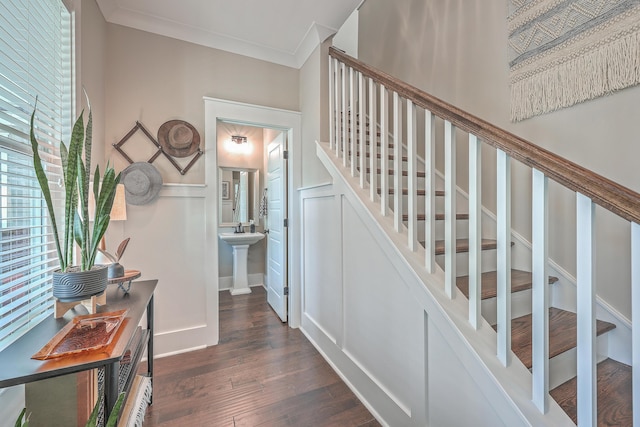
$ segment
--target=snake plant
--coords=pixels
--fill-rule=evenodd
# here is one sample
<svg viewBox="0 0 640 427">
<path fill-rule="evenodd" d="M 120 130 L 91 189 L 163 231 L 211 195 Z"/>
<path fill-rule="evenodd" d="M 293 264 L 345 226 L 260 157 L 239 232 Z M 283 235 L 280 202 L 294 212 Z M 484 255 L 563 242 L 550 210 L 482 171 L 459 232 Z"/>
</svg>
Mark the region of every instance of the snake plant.
<svg viewBox="0 0 640 427">
<path fill-rule="evenodd" d="M 56 218 L 48 180 L 39 153 L 38 143 L 35 136 L 34 120 L 36 112 L 35 107 L 30 120 L 30 138 L 33 156 L 35 173 L 44 197 L 51 223 L 61 272 L 67 272 L 73 264 L 74 241 L 80 249 L 80 271 L 90 270 L 94 265 L 99 243 L 106 231 L 110 220 L 110 214 L 120 177 L 108 163 L 101 178 L 99 167 L 95 169 L 92 188 L 95 202 L 95 215 L 92 219 L 94 227 L 90 227 L 89 205 L 92 135 L 92 116 L 90 108 L 85 130 L 83 113 L 76 119 L 68 146 L 61 142 L 60 146 L 65 196 L 64 221 L 61 239 L 59 225 Z"/>
</svg>

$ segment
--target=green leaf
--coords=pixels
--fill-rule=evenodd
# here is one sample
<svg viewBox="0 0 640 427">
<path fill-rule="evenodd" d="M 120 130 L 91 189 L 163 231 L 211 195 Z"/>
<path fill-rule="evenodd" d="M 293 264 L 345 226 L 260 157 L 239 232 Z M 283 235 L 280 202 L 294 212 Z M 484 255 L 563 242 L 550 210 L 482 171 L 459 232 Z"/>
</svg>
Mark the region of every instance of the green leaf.
<svg viewBox="0 0 640 427">
<path fill-rule="evenodd" d="M 118 417 L 120 412 L 120 409 L 124 402 L 125 394 L 123 391 L 118 397 L 118 398 L 108 419 L 106 425 L 106 427 L 115 427 L 117 424 Z"/>
<path fill-rule="evenodd" d="M 66 260 L 63 254 L 59 238 L 58 230 L 50 191 L 47 177 L 42 165 L 42 161 L 39 155 L 39 146 L 35 137 L 34 122 L 36 109 L 34 108 L 30 121 L 30 139 L 33 157 L 34 170 L 43 195 L 50 219 L 52 227 L 56 249 L 61 269 L 66 269 Z"/>
<path fill-rule="evenodd" d="M 26 408 L 23 408 L 15 424 L 15 427 L 28 427 L 29 423 L 29 417 L 25 417 L 26 412 Z M 24 418 L 24 423 L 23 421 Z"/>
</svg>

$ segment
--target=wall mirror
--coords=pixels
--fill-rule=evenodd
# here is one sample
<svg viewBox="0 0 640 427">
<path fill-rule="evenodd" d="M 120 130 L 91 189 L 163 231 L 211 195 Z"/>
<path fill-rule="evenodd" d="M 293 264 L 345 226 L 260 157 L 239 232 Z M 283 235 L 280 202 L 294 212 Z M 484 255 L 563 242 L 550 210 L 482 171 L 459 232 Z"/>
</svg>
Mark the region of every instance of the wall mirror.
<svg viewBox="0 0 640 427">
<path fill-rule="evenodd" d="M 219 227 L 233 227 L 240 223 L 247 226 L 252 218 L 257 225 L 259 221 L 258 214 L 259 193 L 258 195 L 259 183 L 259 171 L 255 169 L 250 169 L 226 167 L 219 167 Z"/>
</svg>

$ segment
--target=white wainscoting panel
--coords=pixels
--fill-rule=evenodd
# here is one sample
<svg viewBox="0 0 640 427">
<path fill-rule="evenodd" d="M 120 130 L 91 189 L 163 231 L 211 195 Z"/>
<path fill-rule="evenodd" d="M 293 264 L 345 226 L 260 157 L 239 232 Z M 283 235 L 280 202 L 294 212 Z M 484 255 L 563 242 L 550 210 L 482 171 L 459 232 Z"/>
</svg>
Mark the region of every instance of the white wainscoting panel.
<svg viewBox="0 0 640 427">
<path fill-rule="evenodd" d="M 127 268 L 141 270 L 142 279 L 159 279 L 155 294 L 155 357 L 205 347 L 207 328 L 218 325 L 207 325 L 206 300 L 206 290 L 207 282 L 204 272 L 205 263 L 213 261 L 207 259 L 205 243 L 205 207 L 204 188 L 191 186 L 165 186 L 158 199 L 147 205 L 139 206 L 127 205 L 127 221 L 123 222 L 122 234 L 131 239 L 121 263 Z M 111 233 L 106 243 L 109 249 L 118 244 L 118 238 Z"/>
<path fill-rule="evenodd" d="M 490 400 L 481 398 L 484 394 L 482 385 L 475 382 L 473 377 L 447 341 L 447 337 L 432 323 L 427 320 L 428 328 L 428 356 L 427 360 L 428 398 L 428 412 L 429 421 L 428 425 L 454 427 L 481 426 L 494 427 L 505 426 L 500 413 L 493 407 Z M 454 406 L 459 406 L 459 410 L 452 410 Z M 509 424 L 512 426 L 520 424 Z"/>
<path fill-rule="evenodd" d="M 411 418 L 411 397 L 416 379 L 413 371 L 421 365 L 420 328 L 423 322 L 421 310 L 409 291 L 402 278 L 391 264 L 369 231 L 360 220 L 347 199 L 343 198 L 343 258 L 344 292 L 344 351 L 376 382 L 409 418 Z"/>
<path fill-rule="evenodd" d="M 302 272 L 304 285 L 302 308 L 303 316 L 326 334 L 336 345 L 341 346 L 342 314 L 342 286 L 341 265 L 342 261 L 340 239 L 341 232 L 339 199 L 333 195 L 320 196 L 303 199 L 301 207 L 305 221 L 302 232 L 303 250 L 306 259 L 310 261 L 304 263 Z"/>
</svg>

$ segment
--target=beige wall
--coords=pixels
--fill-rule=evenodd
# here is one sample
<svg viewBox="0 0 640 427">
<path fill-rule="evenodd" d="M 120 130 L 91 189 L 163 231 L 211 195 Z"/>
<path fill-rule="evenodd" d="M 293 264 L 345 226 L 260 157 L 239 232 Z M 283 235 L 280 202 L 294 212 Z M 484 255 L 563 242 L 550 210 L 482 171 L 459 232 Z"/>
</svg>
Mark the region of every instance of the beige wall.
<svg viewBox="0 0 640 427">
<path fill-rule="evenodd" d="M 298 111 L 298 70 L 156 35 L 116 25 L 108 24 L 108 60 L 106 76 L 107 100 L 106 140 L 108 157 L 114 161 L 119 170 L 127 165 L 119 154 L 114 153 L 110 145 L 117 142 L 139 121 L 155 136 L 162 122 L 173 119 L 182 119 L 194 125 L 201 135 L 201 148 L 206 150 L 213 147 L 204 147 L 204 109 L 203 96 L 213 97 Z M 167 183 L 204 183 L 204 163 L 201 158 L 186 175 L 181 176 L 166 159 L 160 158 L 154 163 Z M 134 161 L 146 161 L 154 151 L 139 131 L 124 147 Z M 183 159 L 180 164 L 185 165 L 189 159 Z"/>
<path fill-rule="evenodd" d="M 300 70 L 300 109 L 303 118 L 302 127 L 302 144 L 301 148 L 302 168 L 302 187 L 306 187 L 326 183 L 331 181 L 330 175 L 322 165 L 317 157 L 315 141 L 328 141 L 328 68 L 327 55 L 329 43 L 324 43 L 313 52 Z"/>
<path fill-rule="evenodd" d="M 78 104 L 77 113 L 87 108 L 84 96 L 80 91 L 84 87 L 90 100 L 93 119 L 93 138 L 94 148 L 92 152 L 92 164 L 102 166 L 105 162 L 104 142 L 105 130 L 105 104 L 106 100 L 105 85 L 106 51 L 106 42 L 107 24 L 94 0 L 86 1 L 75 1 L 76 12 L 81 17 L 76 22 L 77 30 L 80 35 L 79 50 L 79 60 L 77 64 L 78 94 L 77 98 Z"/>
<path fill-rule="evenodd" d="M 129 164 L 112 148 L 139 120 L 153 136 L 165 121 L 173 119 L 187 120 L 199 131 L 204 155 L 185 176 L 180 175 L 168 161 L 160 156 L 154 163 L 166 184 L 155 202 L 142 206 L 128 206 L 128 221 L 110 225 L 107 241 L 108 250 L 125 237 L 132 237 L 123 260 L 125 268 L 141 269 L 144 279 L 159 278 L 156 294 L 157 355 L 186 351 L 217 342 L 217 313 L 212 313 L 210 307 L 217 307 L 217 295 L 212 295 L 218 288 L 218 277 L 208 277 L 206 268 L 218 254 L 212 254 L 207 242 L 207 236 L 216 231 L 208 228 L 205 215 L 209 201 L 206 185 L 217 185 L 205 181 L 205 167 L 207 156 L 214 155 L 216 147 L 205 147 L 204 96 L 291 110 L 299 110 L 299 70 L 281 66 L 112 24 L 107 24 L 105 79 L 106 102 L 105 135 L 105 156 L 115 164 L 116 170 L 123 170 Z M 134 161 L 147 161 L 156 150 L 141 132 L 137 132 L 123 147 Z M 255 268 L 264 272 L 264 253 L 255 260 L 250 256 L 249 274 Z M 183 168 L 191 158 L 177 159 Z M 220 271 L 230 267 L 230 262 L 224 262 Z"/>
<path fill-rule="evenodd" d="M 640 87 L 630 88 L 609 96 L 515 124 L 509 123 L 508 77 L 506 39 L 507 0 L 399 0 L 391 2 L 383 0 L 368 0 L 360 10 L 359 37 L 359 53 L 360 59 L 472 113 L 630 188 L 640 191 L 636 162 L 640 154 L 637 136 L 640 132 L 640 121 L 637 116 Z M 629 247 L 628 226 L 617 220 L 607 220 L 597 226 L 598 252 L 598 294 L 630 319 L 629 276 Z M 550 184 L 551 205 L 550 210 L 550 256 L 571 274 L 575 274 L 575 231 L 572 218 L 575 204 L 573 195 Z M 514 168 L 514 183 L 513 228 L 526 237 L 530 236 L 530 202 L 527 192 L 530 187 L 530 172 L 524 168 Z M 484 205 L 495 211 L 494 187 L 491 171 L 495 156 L 491 150 L 485 150 L 486 169 L 490 173 L 483 178 Z M 458 168 L 460 185 L 466 188 L 466 160 L 462 157 Z M 459 152 L 463 157 L 467 141 L 458 141 Z M 558 212 L 568 216 L 558 220 Z M 526 190 L 519 192 L 517 185 Z"/>
</svg>

